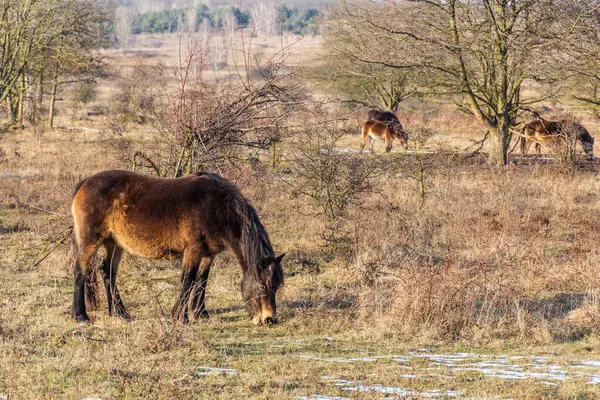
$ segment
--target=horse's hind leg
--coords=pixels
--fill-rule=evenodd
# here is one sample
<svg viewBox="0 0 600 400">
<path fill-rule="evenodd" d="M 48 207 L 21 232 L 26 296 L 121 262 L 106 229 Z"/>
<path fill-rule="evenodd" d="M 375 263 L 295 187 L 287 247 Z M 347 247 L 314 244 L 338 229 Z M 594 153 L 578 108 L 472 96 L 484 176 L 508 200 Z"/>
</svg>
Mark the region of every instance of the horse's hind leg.
<svg viewBox="0 0 600 400">
<path fill-rule="evenodd" d="M 530 140 L 525 136 L 523 136 L 520 138 L 520 142 L 521 154 L 523 156 L 527 155 L 529 148 L 531 144 Z M 523 135 L 525 135 L 524 132 Z"/>
<path fill-rule="evenodd" d="M 207 283 L 211 266 L 214 258 L 212 257 L 203 257 L 200 263 L 199 269 L 194 283 L 193 302 L 194 314 L 195 318 L 201 317 L 208 318 L 209 316 L 205 306 L 205 295 Z"/>
<path fill-rule="evenodd" d="M 85 296 L 85 292 L 88 278 L 89 265 L 99 246 L 99 244 L 81 244 L 75 243 L 75 252 L 76 254 L 74 268 L 74 288 L 72 308 L 72 317 L 79 322 L 89 322 L 89 318 L 86 311 Z"/>
<path fill-rule="evenodd" d="M 112 316 L 113 308 L 117 316 L 127 320 L 131 320 L 130 314 L 128 314 L 117 289 L 116 283 L 118 272 L 118 267 L 123 253 L 123 249 L 117 245 L 112 238 L 104 241 L 103 246 L 104 244 L 105 253 L 102 265 L 103 277 L 106 293 L 108 305 L 108 314 Z"/>
<path fill-rule="evenodd" d="M 363 128 L 361 131 L 361 141 L 360 150 L 361 154 L 363 152 L 367 137 L 367 134 L 366 136 L 365 132 Z"/>
<path fill-rule="evenodd" d="M 196 279 L 197 274 L 200 262 L 202 258 L 197 249 L 202 246 L 190 246 L 190 248 L 184 250 L 182 262 L 183 266 L 181 281 L 181 292 L 179 297 L 173 308 L 173 318 L 177 320 L 181 318 L 184 324 L 189 323 L 188 310 L 188 305 L 190 297 L 190 293 L 193 288 L 193 284 Z"/>
</svg>

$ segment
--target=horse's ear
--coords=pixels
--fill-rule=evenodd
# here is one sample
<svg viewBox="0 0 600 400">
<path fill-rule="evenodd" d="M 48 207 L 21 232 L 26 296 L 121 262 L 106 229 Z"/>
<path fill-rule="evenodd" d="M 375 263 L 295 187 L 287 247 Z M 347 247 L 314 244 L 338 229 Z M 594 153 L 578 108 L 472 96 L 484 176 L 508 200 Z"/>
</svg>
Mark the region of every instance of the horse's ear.
<svg viewBox="0 0 600 400">
<path fill-rule="evenodd" d="M 281 255 L 275 258 L 275 260 L 278 264 L 281 263 L 281 262 L 283 258 L 283 257 L 287 254 L 283 253 Z"/>
<path fill-rule="evenodd" d="M 259 266 L 260 266 L 261 269 L 265 269 L 266 268 L 270 265 L 273 260 L 271 257 L 264 257 L 261 261 Z"/>
</svg>

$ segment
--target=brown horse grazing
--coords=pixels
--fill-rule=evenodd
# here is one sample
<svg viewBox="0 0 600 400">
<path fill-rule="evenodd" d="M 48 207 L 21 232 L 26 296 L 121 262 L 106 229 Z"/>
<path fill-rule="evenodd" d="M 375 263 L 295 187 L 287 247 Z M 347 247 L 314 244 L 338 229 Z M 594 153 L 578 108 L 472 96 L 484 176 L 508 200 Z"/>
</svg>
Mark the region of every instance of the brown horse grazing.
<svg viewBox="0 0 600 400">
<path fill-rule="evenodd" d="M 564 141 L 566 135 L 576 135 L 576 139 L 581 142 L 582 147 L 587 156 L 587 159 L 590 160 L 594 158 L 593 152 L 594 140 L 585 127 L 580 124 L 566 120 L 554 121 L 549 121 L 541 118 L 530 122 L 525 125 L 522 131 L 521 142 L 521 151 L 522 155 L 526 155 L 532 143 L 535 143 L 537 153 L 541 155 L 541 146 Z"/>
<path fill-rule="evenodd" d="M 215 174 L 202 172 L 174 179 L 156 177 L 123 170 L 111 170 L 99 173 L 80 182 L 76 187 L 72 205 L 75 239 L 74 291 L 72 314 L 77 321 L 90 321 L 86 312 L 85 295 L 89 298 L 92 288 L 89 276 L 89 264 L 99 247 L 105 248 L 102 269 L 108 303 L 108 313 L 112 316 L 113 307 L 117 315 L 126 319 L 130 318 L 120 297 L 116 285 L 118 265 L 124 251 L 140 256 L 155 259 L 181 257 L 183 267 L 181 292 L 173 310 L 174 317 L 188 323 L 188 308 L 192 308 L 195 317 L 207 317 L 204 298 L 210 268 L 215 256 L 226 249 L 232 250 L 243 270 L 242 293 L 250 317 L 255 324 L 262 322 L 269 325 L 277 322 L 276 303 L 276 292 L 283 283 L 282 256 L 275 257 L 268 235 L 255 210 L 232 183 Z"/>
<path fill-rule="evenodd" d="M 399 124 L 389 124 L 380 121 L 368 120 L 362 125 L 361 132 L 361 153 L 363 150 L 368 137 L 370 141 L 370 151 L 373 152 L 374 140 L 384 140 L 386 144 L 386 152 L 390 151 L 392 147 L 392 142 L 394 138 L 399 139 L 403 144 L 406 150 L 408 147 L 408 133 L 402 129 Z"/>
</svg>

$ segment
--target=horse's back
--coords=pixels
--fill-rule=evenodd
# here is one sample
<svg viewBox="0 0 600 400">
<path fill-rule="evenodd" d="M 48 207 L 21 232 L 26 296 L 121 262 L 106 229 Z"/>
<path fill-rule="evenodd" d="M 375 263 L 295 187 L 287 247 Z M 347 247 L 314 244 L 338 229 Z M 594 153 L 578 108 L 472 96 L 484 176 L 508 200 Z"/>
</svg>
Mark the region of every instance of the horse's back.
<svg viewBox="0 0 600 400">
<path fill-rule="evenodd" d="M 386 122 L 400 122 L 399 119 L 394 113 L 377 109 L 373 109 L 368 112 L 368 120 L 372 120 Z"/>
<path fill-rule="evenodd" d="M 569 135 L 575 134 L 579 140 L 584 141 L 594 140 L 593 139 L 585 127 L 578 123 L 566 120 L 552 121 L 538 119 L 525 124 L 525 135 L 538 138 L 539 139 L 543 139 L 548 136 L 561 135 Z"/>
<path fill-rule="evenodd" d="M 203 236 L 208 238 L 207 247 L 215 249 L 220 246 L 221 236 L 227 233 L 222 231 L 222 226 L 231 226 L 231 217 L 232 211 L 227 208 L 231 198 L 238 195 L 237 189 L 225 179 L 210 173 L 197 173 L 178 178 L 160 178 L 128 171 L 114 170 L 99 173 L 88 178 L 82 183 L 73 200 L 73 211 L 76 228 L 81 233 L 91 232 L 100 238 L 111 237 L 131 253 L 150 258 L 158 258 L 182 252 L 188 244 L 199 240 Z"/>
</svg>

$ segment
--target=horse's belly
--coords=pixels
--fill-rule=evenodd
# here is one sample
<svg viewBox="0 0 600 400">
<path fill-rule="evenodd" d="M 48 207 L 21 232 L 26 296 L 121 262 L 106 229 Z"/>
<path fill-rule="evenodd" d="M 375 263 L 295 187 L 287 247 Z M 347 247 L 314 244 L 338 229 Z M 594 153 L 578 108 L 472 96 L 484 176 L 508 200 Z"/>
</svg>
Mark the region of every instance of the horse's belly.
<svg viewBox="0 0 600 400">
<path fill-rule="evenodd" d="M 383 140 L 383 136 L 381 135 L 377 135 L 370 133 L 369 135 L 371 139 L 375 140 L 379 140 L 379 141 Z"/>
<path fill-rule="evenodd" d="M 129 253 L 141 257 L 153 259 L 168 259 L 177 258 L 181 256 L 183 249 L 178 246 L 174 246 L 170 243 L 160 242 L 156 241 L 150 242 L 142 240 L 137 240 L 129 236 L 125 237 L 116 236 L 115 239 L 119 246 Z"/>
<path fill-rule="evenodd" d="M 162 226 L 140 226 L 130 222 L 125 219 L 119 219 L 112 224 L 111 231 L 114 240 L 129 253 L 142 257 L 155 259 L 166 258 L 176 258 L 181 256 L 185 247 L 185 243 L 181 235 L 176 226 L 171 227 L 167 224 Z"/>
</svg>

